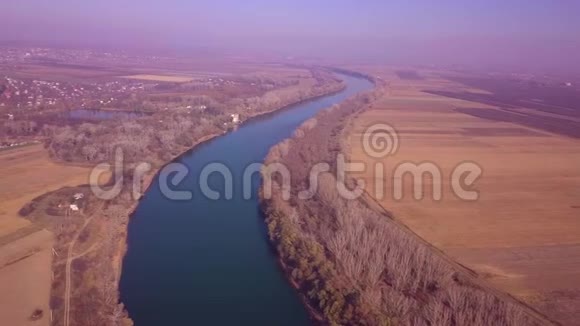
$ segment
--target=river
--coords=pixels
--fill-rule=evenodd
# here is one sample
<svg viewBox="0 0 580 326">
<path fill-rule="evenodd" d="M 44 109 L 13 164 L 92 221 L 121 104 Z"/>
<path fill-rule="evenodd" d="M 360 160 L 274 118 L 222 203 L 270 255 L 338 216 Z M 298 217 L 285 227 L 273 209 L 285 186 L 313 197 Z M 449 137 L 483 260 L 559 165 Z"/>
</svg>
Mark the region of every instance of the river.
<svg viewBox="0 0 580 326">
<path fill-rule="evenodd" d="M 259 175 L 255 173 L 252 184 L 252 200 L 242 199 L 242 177 L 245 167 L 252 163 L 262 162 L 271 147 L 287 137 L 303 122 L 319 111 L 362 91 L 371 89 L 373 85 L 366 79 L 339 74 L 348 86 L 339 93 L 295 105 L 270 115 L 250 121 L 236 130 L 203 144 L 176 160 L 189 168 L 189 176 L 174 188 L 193 192 L 193 199 L 186 201 L 171 201 L 161 194 L 158 177 L 142 199 L 130 221 L 128 229 L 128 250 L 123 262 L 123 269 L 120 285 L 121 298 L 136 326 L 164 325 L 310 325 L 309 316 L 298 295 L 288 282 L 278 264 L 276 256 L 268 242 L 267 232 L 256 193 L 259 187 Z M 233 198 L 220 200 L 210 200 L 203 195 L 197 178 L 204 166 L 214 162 L 224 163 L 233 173 Z M 224 187 L 224 178 L 217 174 L 211 174 L 209 183 L 216 191 Z"/>
</svg>

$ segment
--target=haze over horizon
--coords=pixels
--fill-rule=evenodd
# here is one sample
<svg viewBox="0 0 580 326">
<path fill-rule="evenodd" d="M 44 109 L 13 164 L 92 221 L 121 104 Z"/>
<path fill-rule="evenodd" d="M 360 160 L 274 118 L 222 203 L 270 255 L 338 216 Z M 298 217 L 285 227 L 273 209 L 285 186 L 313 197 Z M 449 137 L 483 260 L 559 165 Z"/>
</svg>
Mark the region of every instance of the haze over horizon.
<svg viewBox="0 0 580 326">
<path fill-rule="evenodd" d="M 243 2 L 231 0 L 212 1 L 108 0 L 94 2 L 63 0 L 49 2 L 40 0 L 6 0 L 0 13 L 0 41 L 36 42 L 76 46 L 97 46 L 181 51 L 201 48 L 219 50 L 273 53 L 288 56 L 323 57 L 336 60 L 349 60 L 403 64 L 462 64 L 480 66 L 499 66 L 563 72 L 569 71 L 580 72 L 580 64 L 576 59 L 580 54 L 580 2 L 567 0 L 553 1 L 544 0 L 534 1 L 461 1 L 457 0 L 433 1 L 370 1 L 362 2 L 349 0 L 329 1 L 280 1 L 252 0 Z"/>
</svg>

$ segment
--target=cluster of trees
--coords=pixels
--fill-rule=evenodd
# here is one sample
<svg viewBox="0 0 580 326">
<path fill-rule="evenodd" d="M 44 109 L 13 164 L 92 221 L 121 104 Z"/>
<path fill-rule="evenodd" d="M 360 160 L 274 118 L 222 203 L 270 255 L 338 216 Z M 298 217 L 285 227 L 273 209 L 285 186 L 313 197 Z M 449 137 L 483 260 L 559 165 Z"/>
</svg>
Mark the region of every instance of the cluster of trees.
<svg viewBox="0 0 580 326">
<path fill-rule="evenodd" d="M 251 76 L 241 76 L 234 79 L 237 82 L 248 84 L 252 84 L 257 85 L 260 89 L 265 90 L 271 90 L 275 88 L 279 88 L 298 85 L 299 83 L 299 79 L 293 78 L 275 78 L 271 76 L 259 75 L 253 75 Z"/>
<path fill-rule="evenodd" d="M 314 84 L 311 86 L 293 84 L 285 88 L 279 88 L 274 90 L 268 91 L 260 96 L 256 96 L 252 97 L 235 99 L 230 102 L 233 106 L 236 112 L 241 112 L 247 115 L 254 115 L 267 112 L 299 102 L 320 96 L 339 91 L 344 88 L 344 83 L 336 78 L 332 75 L 325 72 L 314 70 L 313 73 Z"/>
<path fill-rule="evenodd" d="M 274 180 L 273 198 L 262 200 L 266 213 L 270 237 L 276 245 L 282 261 L 291 278 L 316 312 L 322 317 L 323 324 L 374 325 L 400 324 L 407 325 L 534 325 L 538 323 L 525 308 L 508 298 L 477 285 L 461 270 L 390 218 L 370 209 L 362 201 L 345 199 L 338 194 L 333 173 L 324 174 L 319 181 L 317 194 L 311 200 L 300 200 L 297 193 L 308 188 L 310 167 L 319 162 L 327 162 L 332 166 L 340 146 L 340 137 L 346 118 L 362 109 L 379 94 L 380 89 L 368 94 L 355 97 L 322 113 L 314 120 L 308 121 L 297 131 L 292 139 L 281 144 L 270 152 L 266 163 L 282 162 L 290 169 L 294 187 L 289 201 L 283 200 L 279 180 Z"/>
<path fill-rule="evenodd" d="M 194 120 L 179 113 L 172 113 L 164 116 L 164 120 L 158 120 L 154 117 L 148 117 L 136 120 L 110 121 L 97 124 L 93 123 L 86 123 L 76 126 L 52 127 L 45 127 L 42 134 L 48 138 L 47 148 L 54 157 L 66 161 L 89 162 L 100 162 L 112 159 L 117 148 L 122 149 L 125 162 L 151 161 L 155 163 L 160 162 L 172 157 L 187 147 L 191 146 L 195 140 L 205 135 L 220 131 L 219 124 L 225 119 L 217 119 L 199 118 L 194 126 Z"/>
<path fill-rule="evenodd" d="M 37 134 L 39 130 L 38 124 L 35 121 L 22 120 L 18 121 L 7 121 L 3 123 L 3 127 L 1 133 L 0 131 L 0 136 L 28 136 Z"/>
<path fill-rule="evenodd" d="M 53 157 L 65 161 L 88 162 L 100 162 L 111 159 L 116 148 L 122 148 L 124 155 L 124 160 L 128 162 L 148 161 L 152 163 L 160 163 L 165 162 L 190 147 L 205 136 L 220 133 L 231 127 L 231 113 L 239 113 L 242 120 L 256 115 L 274 110 L 299 101 L 336 91 L 343 87 L 342 83 L 336 80 L 327 72 L 316 77 L 316 84 L 310 88 L 294 89 L 290 91 L 275 90 L 267 92 L 263 96 L 231 100 L 226 103 L 220 103 L 207 96 L 192 97 L 189 102 L 193 105 L 206 106 L 205 110 L 189 109 L 161 110 L 156 113 L 133 120 L 109 120 L 96 123 L 86 123 L 75 125 L 56 126 L 47 124 L 42 126 L 40 134 L 48 139 L 47 146 Z"/>
<path fill-rule="evenodd" d="M 282 261 L 293 282 L 298 285 L 310 306 L 314 308 L 318 316 L 332 325 L 370 325 L 370 320 L 361 317 L 365 315 L 365 308 L 361 301 L 360 292 L 349 286 L 338 278 L 339 273 L 334 262 L 327 259 L 324 247 L 315 238 L 304 236 L 298 225 L 300 221 L 292 221 L 293 217 L 298 218 L 297 213 L 293 212 L 287 215 L 273 207 L 267 207 L 266 212 L 268 229 L 271 239 L 276 245 L 278 251 L 281 255 Z M 373 325 L 388 325 L 390 319 L 384 318 L 380 321 L 380 315 L 374 321 Z"/>
</svg>

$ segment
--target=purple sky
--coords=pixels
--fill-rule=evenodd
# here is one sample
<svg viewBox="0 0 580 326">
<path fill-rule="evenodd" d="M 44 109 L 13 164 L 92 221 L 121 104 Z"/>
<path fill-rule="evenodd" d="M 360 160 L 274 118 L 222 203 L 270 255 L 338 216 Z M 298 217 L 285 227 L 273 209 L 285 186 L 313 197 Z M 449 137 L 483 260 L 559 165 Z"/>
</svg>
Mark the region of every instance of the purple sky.
<svg viewBox="0 0 580 326">
<path fill-rule="evenodd" d="M 537 66 L 563 68 L 580 65 L 576 58 L 580 57 L 580 0 L 424 0 L 418 1 L 356 0 L 245 0 L 195 0 L 104 0 L 94 1 L 70 0 L 2 0 L 0 15 L 0 41 L 40 41 L 90 45 L 129 46 L 180 49 L 203 47 L 277 52 L 282 54 L 324 56 L 404 63 L 475 63 Z"/>
</svg>

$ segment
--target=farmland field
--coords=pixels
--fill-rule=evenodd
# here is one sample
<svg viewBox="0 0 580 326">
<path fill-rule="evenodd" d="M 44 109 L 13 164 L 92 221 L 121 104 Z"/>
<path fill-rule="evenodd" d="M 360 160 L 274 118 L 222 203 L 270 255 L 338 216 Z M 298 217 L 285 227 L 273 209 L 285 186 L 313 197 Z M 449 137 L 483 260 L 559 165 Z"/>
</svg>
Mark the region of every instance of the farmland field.
<svg viewBox="0 0 580 326">
<path fill-rule="evenodd" d="M 72 186 L 82 184 L 88 184 L 89 168 L 81 167 L 60 165 L 50 160 L 47 153 L 40 144 L 0 152 L 0 164 L 3 168 L 0 172 L 0 178 L 2 182 L 0 186 L 0 202 L 2 202 L 2 210 L 0 210 L 0 237 L 11 233 L 29 224 L 29 222 L 17 216 L 18 212 L 27 202 L 47 192 L 67 186 Z"/>
<path fill-rule="evenodd" d="M 40 226 L 32 224 L 18 215 L 19 210 L 28 202 L 38 196 L 65 186 L 88 184 L 89 168 L 60 165 L 49 160 L 48 155 L 41 144 L 0 151 L 0 164 L 3 168 L 0 172 L 0 201 L 2 205 L 0 212 L 0 293 L 10 293 L 0 304 L 0 313 L 6 325 L 49 325 L 49 310 L 48 305 L 51 282 L 51 268 L 53 235 Z M 27 319 L 35 309 L 42 309 L 44 313 L 42 320 L 33 322 Z"/>
<path fill-rule="evenodd" d="M 138 75 L 121 76 L 123 78 L 141 80 L 150 81 L 171 82 L 175 82 L 179 83 L 184 82 L 189 82 L 193 80 L 194 79 L 193 77 L 185 76 L 159 75 L 138 74 Z"/>
<path fill-rule="evenodd" d="M 420 236 L 445 252 L 460 263 L 476 271 L 480 278 L 487 279 L 490 284 L 519 298 L 553 319 L 565 323 L 573 323 L 580 312 L 580 215 L 580 139 L 563 136 L 567 132 L 555 132 L 552 120 L 548 128 L 530 123 L 530 117 L 520 113 L 521 121 L 501 119 L 502 110 L 489 102 L 470 102 L 463 99 L 439 96 L 423 90 L 438 90 L 440 95 L 448 89 L 487 96 L 497 90 L 483 89 L 447 80 L 432 75 L 424 80 L 399 79 L 396 74 L 389 71 L 380 71 L 380 76 L 389 81 L 387 95 L 352 121 L 347 141 L 351 159 L 372 165 L 377 161 L 366 154 L 361 146 L 365 128 L 376 123 L 387 123 L 396 129 L 399 140 L 399 151 L 385 159 L 377 159 L 386 165 L 386 195 L 378 203 Z M 442 173 L 441 182 L 443 197 L 440 201 L 432 200 L 432 179 L 424 178 L 425 197 L 419 201 L 413 198 L 413 181 L 411 177 L 403 177 L 403 200 L 393 199 L 393 172 L 398 164 L 404 162 L 420 163 L 426 161 L 436 164 Z M 475 201 L 464 201 L 457 198 L 451 190 L 450 172 L 463 161 L 476 162 L 484 172 L 475 185 L 480 197 Z M 365 179 L 368 189 L 372 189 L 376 181 L 370 169 L 354 176 Z M 537 109 L 518 106 L 518 110 L 533 114 L 536 122 Z M 500 117 L 495 119 L 483 119 L 484 116 Z"/>
<path fill-rule="evenodd" d="M 112 68 L 108 69 L 97 67 L 74 65 L 37 64 L 28 64 L 20 66 L 17 70 L 1 71 L 6 67 L 0 67 L 1 72 L 16 78 L 34 79 L 45 78 L 60 81 L 73 81 L 94 80 L 111 78 L 120 74 L 126 74 L 129 72 L 121 68 L 119 69 Z"/>
<path fill-rule="evenodd" d="M 0 314 L 5 325 L 49 325 L 49 302 L 51 283 L 51 270 L 52 254 L 51 250 L 53 241 L 51 232 L 44 230 L 39 230 L 33 232 L 7 244 L 0 246 L 0 293 L 7 294 L 0 298 Z M 43 319 L 35 321 L 29 320 L 29 317 L 35 309 L 43 309 Z"/>
</svg>

